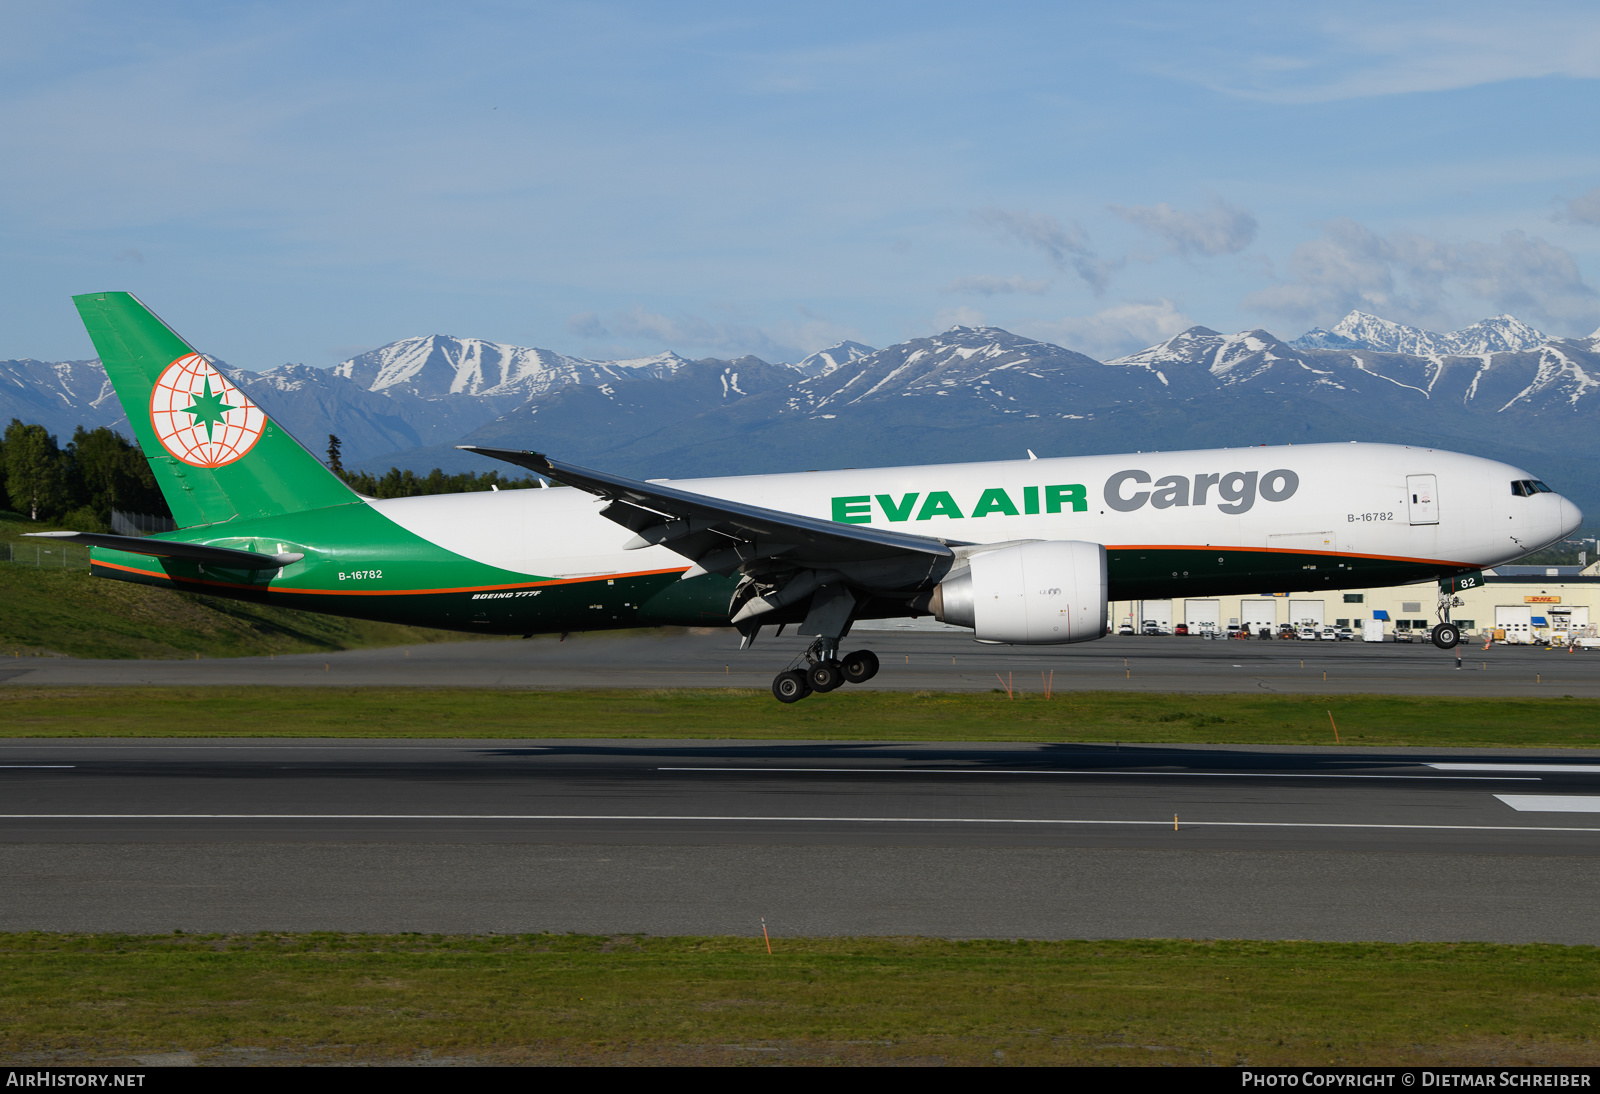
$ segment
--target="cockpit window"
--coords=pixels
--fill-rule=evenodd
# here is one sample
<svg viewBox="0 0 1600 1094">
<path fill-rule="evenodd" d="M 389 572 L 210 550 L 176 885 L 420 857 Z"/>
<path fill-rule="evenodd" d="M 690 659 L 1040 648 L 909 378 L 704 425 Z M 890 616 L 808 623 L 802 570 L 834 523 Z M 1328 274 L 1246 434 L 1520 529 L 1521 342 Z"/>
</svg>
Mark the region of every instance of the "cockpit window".
<svg viewBox="0 0 1600 1094">
<path fill-rule="evenodd" d="M 1544 493 L 1553 493 L 1554 491 L 1541 481 L 1533 480 L 1531 484 L 1537 492 Z"/>
<path fill-rule="evenodd" d="M 1511 485 L 1511 492 L 1513 496 L 1521 498 L 1530 498 L 1537 494 L 1552 494 L 1556 492 L 1537 479 L 1513 479 Z"/>
</svg>

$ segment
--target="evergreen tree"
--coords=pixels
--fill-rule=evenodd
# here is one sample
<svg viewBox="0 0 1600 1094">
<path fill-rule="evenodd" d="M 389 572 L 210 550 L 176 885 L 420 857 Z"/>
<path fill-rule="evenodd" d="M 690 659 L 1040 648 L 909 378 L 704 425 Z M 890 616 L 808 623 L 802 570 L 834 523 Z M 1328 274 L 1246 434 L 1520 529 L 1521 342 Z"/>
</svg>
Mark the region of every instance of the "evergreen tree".
<svg viewBox="0 0 1600 1094">
<path fill-rule="evenodd" d="M 337 475 L 342 477 L 346 474 L 341 461 L 342 443 L 337 435 L 330 434 L 327 451 L 328 457 L 328 467 Z"/>
<path fill-rule="evenodd" d="M 110 428 L 102 427 L 87 431 L 79 425 L 65 451 L 65 476 L 68 496 L 66 503 L 70 508 L 85 507 L 92 510 L 99 523 L 110 526 L 112 509 L 162 516 L 171 515 L 142 451 Z"/>
<path fill-rule="evenodd" d="M 393 467 L 381 477 L 364 471 L 343 473 L 341 477 L 357 492 L 367 496 L 381 499 L 501 489 L 521 489 L 540 486 L 538 480 L 528 477 L 515 480 L 508 479 L 493 470 L 480 474 L 466 472 L 450 476 L 437 467 L 424 476 L 419 476 L 411 470 Z"/>
<path fill-rule="evenodd" d="M 63 481 L 61 455 L 56 439 L 42 425 L 26 424 L 13 418 L 4 436 L 6 483 L 7 494 L 20 506 L 27 510 L 32 520 L 60 511 L 67 499 Z"/>
</svg>

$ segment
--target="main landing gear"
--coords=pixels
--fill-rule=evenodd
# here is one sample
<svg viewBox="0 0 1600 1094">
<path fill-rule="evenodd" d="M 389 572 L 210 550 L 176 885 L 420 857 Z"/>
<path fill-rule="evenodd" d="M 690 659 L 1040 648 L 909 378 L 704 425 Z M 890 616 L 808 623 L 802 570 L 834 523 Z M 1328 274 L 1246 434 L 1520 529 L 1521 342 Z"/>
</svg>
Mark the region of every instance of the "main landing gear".
<svg viewBox="0 0 1600 1094">
<path fill-rule="evenodd" d="M 803 655 L 804 665 L 778 674 L 773 680 L 772 692 L 779 701 L 786 703 L 797 702 L 814 692 L 831 692 L 846 683 L 862 683 L 875 676 L 879 668 L 879 658 L 869 650 L 860 650 L 838 657 L 838 639 L 823 638 L 816 641 Z"/>
</svg>

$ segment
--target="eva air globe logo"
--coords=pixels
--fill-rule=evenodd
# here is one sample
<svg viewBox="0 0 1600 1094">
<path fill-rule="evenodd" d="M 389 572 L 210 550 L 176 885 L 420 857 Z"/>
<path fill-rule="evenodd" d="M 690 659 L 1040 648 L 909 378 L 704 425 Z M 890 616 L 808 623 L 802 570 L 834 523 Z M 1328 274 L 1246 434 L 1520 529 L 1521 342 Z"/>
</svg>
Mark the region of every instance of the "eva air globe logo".
<svg viewBox="0 0 1600 1094">
<path fill-rule="evenodd" d="M 264 413 L 200 355 L 191 353 L 171 362 L 157 379 L 151 398 L 151 422 L 163 447 L 176 458 L 195 467 L 217 468 L 235 461 L 247 454 L 260 437 L 266 421 Z"/>
</svg>

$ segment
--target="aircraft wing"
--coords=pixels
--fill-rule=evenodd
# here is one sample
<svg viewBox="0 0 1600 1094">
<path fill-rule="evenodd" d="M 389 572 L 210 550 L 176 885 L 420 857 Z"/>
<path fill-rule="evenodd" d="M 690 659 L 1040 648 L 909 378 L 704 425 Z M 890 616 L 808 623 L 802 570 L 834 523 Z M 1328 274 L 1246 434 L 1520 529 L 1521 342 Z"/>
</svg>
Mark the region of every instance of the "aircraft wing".
<svg viewBox="0 0 1600 1094">
<path fill-rule="evenodd" d="M 634 549 L 661 544 L 699 564 L 686 577 L 706 572 L 730 572 L 762 559 L 780 560 L 797 568 L 826 567 L 900 559 L 929 563 L 955 558 L 952 548 L 966 543 L 841 523 L 712 497 L 661 484 L 635 480 L 558 461 L 536 452 L 467 446 L 457 447 L 518 465 L 540 475 L 609 500 L 602 514 L 636 533 L 626 547 Z"/>
</svg>

